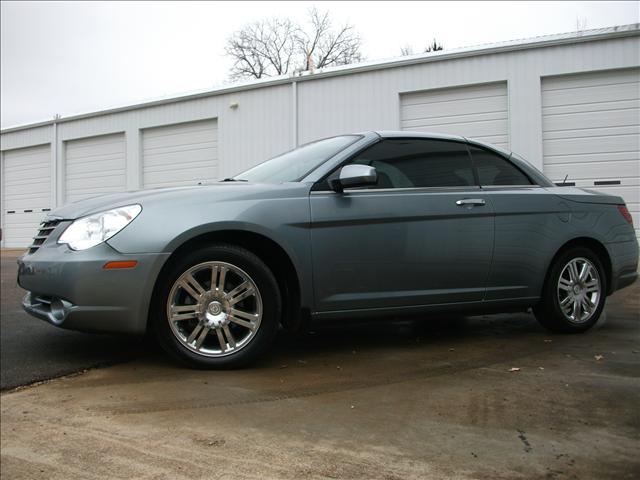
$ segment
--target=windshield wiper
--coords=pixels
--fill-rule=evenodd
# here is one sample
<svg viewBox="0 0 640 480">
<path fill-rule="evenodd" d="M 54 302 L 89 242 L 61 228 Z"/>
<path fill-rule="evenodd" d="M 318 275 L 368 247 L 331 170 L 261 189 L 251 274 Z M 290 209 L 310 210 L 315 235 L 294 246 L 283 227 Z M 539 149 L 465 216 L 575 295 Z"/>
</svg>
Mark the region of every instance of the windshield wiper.
<svg viewBox="0 0 640 480">
<path fill-rule="evenodd" d="M 238 181 L 243 182 L 247 182 L 248 180 L 243 179 L 239 179 L 231 177 L 229 177 L 224 179 L 223 178 L 222 182 L 233 182 Z"/>
</svg>

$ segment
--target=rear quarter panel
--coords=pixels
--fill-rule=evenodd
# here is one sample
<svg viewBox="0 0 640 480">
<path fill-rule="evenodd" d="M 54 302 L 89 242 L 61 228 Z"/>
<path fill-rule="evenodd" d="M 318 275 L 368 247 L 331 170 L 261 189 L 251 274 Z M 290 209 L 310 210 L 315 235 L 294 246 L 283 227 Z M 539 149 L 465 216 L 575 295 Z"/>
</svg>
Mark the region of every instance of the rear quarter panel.
<svg viewBox="0 0 640 480">
<path fill-rule="evenodd" d="M 496 214 L 493 264 L 487 285 L 486 300 L 512 298 L 536 298 L 540 296 L 547 272 L 556 253 L 568 242 L 581 238 L 594 239 L 606 247 L 611 257 L 614 250 L 610 246 L 615 244 L 635 242 L 634 231 L 619 213 L 615 204 L 619 199 L 577 190 L 573 199 L 570 191 L 561 191 L 562 196 L 557 194 L 560 188 L 536 188 L 509 188 L 488 189 Z M 612 257 L 612 266 L 615 274 L 616 259 Z"/>
</svg>

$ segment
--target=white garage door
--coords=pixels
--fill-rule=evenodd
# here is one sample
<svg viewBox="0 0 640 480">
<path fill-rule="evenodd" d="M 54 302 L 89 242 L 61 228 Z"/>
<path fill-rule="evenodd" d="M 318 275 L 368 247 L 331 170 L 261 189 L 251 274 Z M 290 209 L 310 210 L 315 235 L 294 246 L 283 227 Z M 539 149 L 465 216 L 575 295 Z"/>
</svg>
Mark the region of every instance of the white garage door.
<svg viewBox="0 0 640 480">
<path fill-rule="evenodd" d="M 4 247 L 26 247 L 32 243 L 32 239 L 42 218 L 50 208 L 51 196 L 51 157 L 49 145 L 5 151 L 3 155 L 2 204 L 4 219 L 2 235 Z"/>
<path fill-rule="evenodd" d="M 484 141 L 505 148 L 509 148 L 508 123 L 508 107 L 507 86 L 505 82 L 497 83 L 414 92 L 401 95 L 401 128 L 405 130 L 442 133 L 459 135 Z"/>
<path fill-rule="evenodd" d="M 560 182 L 568 175 L 567 181 L 581 187 L 587 187 L 623 197 L 633 217 L 636 232 L 640 239 L 640 69 L 631 69 L 546 78 L 542 82 L 543 147 L 544 155 L 544 171 L 553 181 Z"/>
<path fill-rule="evenodd" d="M 143 188 L 148 188 L 196 184 L 200 182 L 216 180 L 218 176 L 217 120 L 205 120 L 147 129 L 143 131 L 142 138 L 143 162 Z"/>
<path fill-rule="evenodd" d="M 124 133 L 119 133 L 74 140 L 65 142 L 65 193 L 66 203 L 78 201 L 82 199 L 115 192 L 120 192 L 126 190 L 126 149 Z"/>
</svg>

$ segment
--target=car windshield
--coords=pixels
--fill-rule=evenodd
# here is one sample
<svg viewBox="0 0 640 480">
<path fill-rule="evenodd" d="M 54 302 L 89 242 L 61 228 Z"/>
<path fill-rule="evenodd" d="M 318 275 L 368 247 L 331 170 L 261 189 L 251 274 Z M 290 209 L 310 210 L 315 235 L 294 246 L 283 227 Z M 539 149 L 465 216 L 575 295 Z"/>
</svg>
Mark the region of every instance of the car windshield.
<svg viewBox="0 0 640 480">
<path fill-rule="evenodd" d="M 312 142 L 268 160 L 227 180 L 266 183 L 279 183 L 300 181 L 316 168 L 342 150 L 353 143 L 361 137 L 357 135 L 338 136 Z"/>
</svg>

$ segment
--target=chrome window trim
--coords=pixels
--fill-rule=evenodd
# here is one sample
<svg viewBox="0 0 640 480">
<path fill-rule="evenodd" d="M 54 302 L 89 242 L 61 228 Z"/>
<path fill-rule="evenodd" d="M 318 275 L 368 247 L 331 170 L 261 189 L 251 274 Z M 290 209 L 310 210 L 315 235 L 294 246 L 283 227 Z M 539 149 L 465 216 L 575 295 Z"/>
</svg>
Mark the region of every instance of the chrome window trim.
<svg viewBox="0 0 640 480">
<path fill-rule="evenodd" d="M 319 190 L 310 192 L 311 195 L 325 194 L 329 193 L 341 195 L 367 193 L 387 193 L 391 192 L 406 193 L 439 193 L 469 191 L 479 192 L 483 189 L 475 184 L 471 186 L 441 187 L 411 187 L 375 189 L 346 189 L 341 193 L 330 189 L 328 190 Z"/>
</svg>

